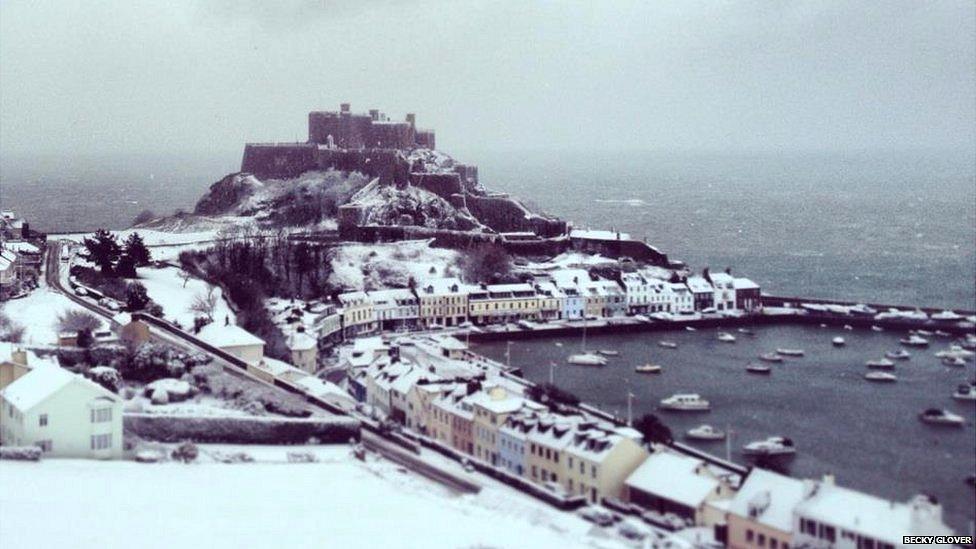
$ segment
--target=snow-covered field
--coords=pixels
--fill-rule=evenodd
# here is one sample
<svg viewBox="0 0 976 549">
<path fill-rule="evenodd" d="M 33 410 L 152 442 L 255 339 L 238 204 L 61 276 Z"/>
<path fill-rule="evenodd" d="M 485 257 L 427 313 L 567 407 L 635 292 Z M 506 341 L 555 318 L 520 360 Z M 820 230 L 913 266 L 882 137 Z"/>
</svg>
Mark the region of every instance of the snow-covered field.
<svg viewBox="0 0 976 549">
<path fill-rule="evenodd" d="M 210 285 L 204 281 L 196 278 L 189 278 L 184 289 L 184 281 L 179 277 L 180 269 L 170 267 L 161 269 L 151 268 L 138 268 L 139 281 L 146 287 L 150 297 L 163 307 L 164 317 L 170 320 L 174 320 L 185 328 L 193 326 L 194 317 L 202 315 L 189 310 L 198 295 L 206 298 Z M 217 298 L 215 310 L 213 317 L 215 322 L 224 322 L 225 317 L 229 317 L 231 324 L 235 323 L 235 315 L 223 298 L 220 288 L 214 286 L 214 294 Z"/>
<path fill-rule="evenodd" d="M 387 287 L 405 287 L 410 276 L 419 281 L 430 278 L 457 276 L 455 264 L 459 254 L 452 250 L 430 247 L 428 241 L 405 241 L 391 244 L 347 245 L 337 248 L 335 257 L 332 263 L 334 269 L 329 281 L 341 287 L 352 289 L 375 289 Z"/>
<path fill-rule="evenodd" d="M 370 458 L 364 463 L 353 459 L 347 446 L 287 447 L 256 447 L 203 445 L 199 464 L 45 460 L 39 463 L 4 462 L 0 469 L 0 508 L 5 516 L 0 521 L 0 539 L 5 547 L 142 548 L 201 547 L 402 547 L 406 548 L 507 547 L 620 547 L 619 542 L 590 534 L 593 526 L 571 514 L 561 513 L 504 487 L 488 486 L 478 495 L 457 496 L 438 484 L 401 469 L 391 462 Z M 254 463 L 220 465 L 207 457 L 213 453 L 244 451 L 256 459 Z M 320 462 L 308 464 L 287 464 L 286 452 L 314 451 Z"/>
<path fill-rule="evenodd" d="M 30 345 L 56 345 L 58 332 L 57 325 L 58 317 L 68 310 L 87 311 L 63 295 L 53 291 L 42 282 L 42 286 L 31 292 L 24 298 L 10 300 L 2 303 L 2 310 L 15 322 L 25 327 L 26 331 L 23 338 L 23 343 Z"/>
</svg>

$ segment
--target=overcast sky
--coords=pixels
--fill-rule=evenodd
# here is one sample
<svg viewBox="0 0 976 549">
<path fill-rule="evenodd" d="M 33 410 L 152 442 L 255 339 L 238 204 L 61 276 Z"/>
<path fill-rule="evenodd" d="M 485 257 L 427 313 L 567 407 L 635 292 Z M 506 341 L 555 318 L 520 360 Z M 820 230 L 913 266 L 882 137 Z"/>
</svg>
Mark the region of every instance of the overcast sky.
<svg viewBox="0 0 976 549">
<path fill-rule="evenodd" d="M 446 150 L 533 148 L 768 150 L 942 148 L 976 148 L 976 36 L 973 0 L 948 1 L 678 2 L 437 2 L 330 0 L 168 2 L 38 2 L 0 1 L 0 153 L 133 153 L 205 150 L 238 151 L 244 141 L 305 140 L 307 111 L 337 108 L 339 101 L 350 101 L 356 111 L 377 107 L 396 119 L 416 111 L 419 125 L 437 129 L 439 145 Z"/>
</svg>

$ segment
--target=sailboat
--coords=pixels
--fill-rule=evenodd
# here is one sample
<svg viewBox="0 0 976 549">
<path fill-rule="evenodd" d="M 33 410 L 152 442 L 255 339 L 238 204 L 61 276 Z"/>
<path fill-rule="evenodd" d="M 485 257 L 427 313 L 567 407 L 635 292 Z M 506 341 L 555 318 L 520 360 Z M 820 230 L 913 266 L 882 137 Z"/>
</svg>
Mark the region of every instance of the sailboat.
<svg viewBox="0 0 976 549">
<path fill-rule="evenodd" d="M 607 364 L 607 359 L 603 356 L 595 352 L 587 351 L 586 348 L 586 318 L 584 317 L 582 336 L 582 345 L 581 352 L 571 355 L 567 358 L 567 362 L 571 364 L 590 366 L 603 366 Z"/>
</svg>

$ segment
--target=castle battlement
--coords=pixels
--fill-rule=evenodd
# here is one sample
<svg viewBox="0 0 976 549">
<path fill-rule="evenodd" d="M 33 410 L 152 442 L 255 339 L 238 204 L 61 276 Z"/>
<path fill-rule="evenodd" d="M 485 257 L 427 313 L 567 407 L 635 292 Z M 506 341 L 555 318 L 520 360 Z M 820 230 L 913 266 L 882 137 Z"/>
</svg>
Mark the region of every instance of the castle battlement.
<svg viewBox="0 0 976 549">
<path fill-rule="evenodd" d="M 340 149 L 363 149 L 367 148 L 408 150 L 419 147 L 436 148 L 434 130 L 417 130 L 415 113 L 408 113 L 403 121 L 393 121 L 377 109 L 372 109 L 365 113 L 353 113 L 349 103 L 341 103 L 339 111 L 311 111 L 308 116 L 308 142 Z"/>
</svg>

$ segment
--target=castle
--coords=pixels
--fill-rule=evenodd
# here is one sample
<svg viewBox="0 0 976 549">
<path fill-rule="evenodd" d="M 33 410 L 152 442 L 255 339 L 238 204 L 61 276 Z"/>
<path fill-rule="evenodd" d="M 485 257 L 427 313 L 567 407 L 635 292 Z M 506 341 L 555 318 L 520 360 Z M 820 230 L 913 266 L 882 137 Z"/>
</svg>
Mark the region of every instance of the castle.
<svg viewBox="0 0 976 549">
<path fill-rule="evenodd" d="M 375 108 L 364 114 L 353 114 L 349 103 L 341 103 L 339 111 L 313 111 L 308 114 L 308 140 L 303 143 L 249 143 L 245 145 L 241 171 L 251 173 L 260 178 L 291 178 L 310 170 L 328 170 L 357 171 L 372 177 L 378 177 L 384 183 L 406 183 L 412 170 L 405 153 L 415 149 L 435 149 L 435 131 L 416 128 L 416 114 L 407 114 L 403 122 L 393 121 Z M 470 185 L 477 185 L 477 167 L 456 164 L 453 172 Z"/>
</svg>

